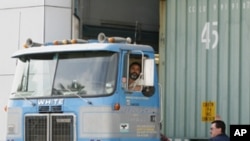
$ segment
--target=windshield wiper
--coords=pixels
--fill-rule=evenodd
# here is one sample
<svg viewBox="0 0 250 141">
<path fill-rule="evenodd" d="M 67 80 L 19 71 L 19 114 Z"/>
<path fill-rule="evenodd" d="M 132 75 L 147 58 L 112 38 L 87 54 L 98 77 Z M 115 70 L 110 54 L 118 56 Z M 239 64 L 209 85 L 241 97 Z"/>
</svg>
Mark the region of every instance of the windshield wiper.
<svg viewBox="0 0 250 141">
<path fill-rule="evenodd" d="M 81 94 L 79 92 L 75 93 L 75 92 L 70 93 L 78 97 L 83 101 L 89 104 L 90 105 L 94 104 L 93 103 L 87 99 L 86 98 L 82 98 L 79 94 Z"/>
<path fill-rule="evenodd" d="M 32 102 L 32 101 L 27 99 L 26 97 L 22 95 L 17 92 L 10 93 L 13 95 L 13 94 L 17 95 L 22 98 L 26 101 L 28 101 L 33 107 L 36 106 L 36 103 Z"/>
<path fill-rule="evenodd" d="M 60 83 L 59 85 L 62 90 L 65 91 L 66 91 L 70 94 L 72 94 L 78 97 L 83 101 L 89 104 L 90 105 L 94 104 L 93 103 L 87 99 L 86 98 L 82 98 L 79 94 L 86 94 L 86 91 L 83 90 L 84 86 L 82 86 L 78 88 L 79 90 L 75 92 L 69 89 L 67 89 L 63 86 L 64 85 Z M 70 88 L 72 89 L 74 89 L 72 88 L 77 89 L 77 86 L 73 87 Z M 72 86 L 76 85 L 75 84 L 73 80 Z M 81 84 L 76 84 L 79 85 Z"/>
</svg>

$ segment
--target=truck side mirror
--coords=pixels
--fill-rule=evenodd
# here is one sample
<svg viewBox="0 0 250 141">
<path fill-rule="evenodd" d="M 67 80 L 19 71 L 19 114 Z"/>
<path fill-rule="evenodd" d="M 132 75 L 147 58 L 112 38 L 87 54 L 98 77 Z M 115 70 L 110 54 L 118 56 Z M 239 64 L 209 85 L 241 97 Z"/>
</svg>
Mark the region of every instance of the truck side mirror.
<svg viewBox="0 0 250 141">
<path fill-rule="evenodd" d="M 144 81 L 144 86 L 154 86 L 154 59 L 145 59 L 144 61 L 144 65 L 143 70 L 144 68 L 144 75 L 143 73 L 144 77 L 143 75 Z"/>
</svg>

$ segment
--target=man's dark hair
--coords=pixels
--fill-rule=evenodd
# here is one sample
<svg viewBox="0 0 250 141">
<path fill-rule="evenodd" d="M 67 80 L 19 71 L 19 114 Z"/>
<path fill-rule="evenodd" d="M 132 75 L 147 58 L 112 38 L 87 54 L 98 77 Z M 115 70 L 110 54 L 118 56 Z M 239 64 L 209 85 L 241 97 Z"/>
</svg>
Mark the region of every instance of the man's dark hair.
<svg viewBox="0 0 250 141">
<path fill-rule="evenodd" d="M 216 129 L 217 128 L 221 128 L 221 132 L 224 133 L 225 133 L 226 127 L 225 123 L 223 122 L 225 121 L 219 120 L 215 120 L 210 124 L 215 124 Z"/>
<path fill-rule="evenodd" d="M 137 62 L 134 62 L 130 64 L 129 68 L 131 68 L 131 66 L 136 65 L 138 65 L 140 68 L 141 70 L 141 64 Z"/>
</svg>

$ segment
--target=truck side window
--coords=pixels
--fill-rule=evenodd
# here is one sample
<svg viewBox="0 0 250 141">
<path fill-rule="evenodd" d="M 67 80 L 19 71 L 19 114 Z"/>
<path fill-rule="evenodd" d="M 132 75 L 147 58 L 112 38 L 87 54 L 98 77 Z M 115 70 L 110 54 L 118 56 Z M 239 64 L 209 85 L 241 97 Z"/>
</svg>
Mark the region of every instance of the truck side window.
<svg viewBox="0 0 250 141">
<path fill-rule="evenodd" d="M 142 69 L 146 69 L 144 67 L 144 61 L 149 57 L 144 55 L 143 59 L 141 54 L 133 54 L 127 53 L 124 57 L 123 77 L 122 79 L 123 85 L 123 89 L 124 87 L 125 91 L 129 92 L 129 93 L 134 91 L 141 92 L 142 92 L 143 95 L 147 97 L 151 97 L 155 92 L 154 91 L 154 86 L 146 86 L 144 85 L 144 81 L 143 74 L 145 70 Z"/>
<path fill-rule="evenodd" d="M 124 85 L 122 86 L 128 91 L 141 91 L 143 87 L 142 84 L 142 55 L 134 54 L 129 54 L 129 53 L 125 55 L 124 60 L 124 67 L 123 76 L 123 80 L 122 80 Z"/>
<path fill-rule="evenodd" d="M 142 70 L 141 63 L 137 61 L 130 63 L 129 68 L 129 74 L 128 85 L 128 89 L 134 91 L 141 91 L 143 86 L 142 85 L 142 76 L 141 72 Z"/>
</svg>

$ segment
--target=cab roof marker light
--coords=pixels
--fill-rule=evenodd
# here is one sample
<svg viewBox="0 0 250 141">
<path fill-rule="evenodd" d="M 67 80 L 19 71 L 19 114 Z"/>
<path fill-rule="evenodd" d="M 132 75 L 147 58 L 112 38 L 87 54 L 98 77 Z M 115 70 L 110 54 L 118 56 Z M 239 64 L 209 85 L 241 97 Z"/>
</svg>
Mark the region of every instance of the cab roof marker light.
<svg viewBox="0 0 250 141">
<path fill-rule="evenodd" d="M 23 46 L 23 48 L 29 48 L 29 46 L 25 43 Z"/>
<path fill-rule="evenodd" d="M 71 44 L 71 41 L 66 39 L 62 40 L 57 40 L 53 41 L 53 45 L 62 45 Z"/>
<path fill-rule="evenodd" d="M 39 47 L 43 45 L 44 46 L 59 45 L 73 44 L 82 43 L 88 43 L 88 42 L 87 40 L 79 39 L 74 39 L 70 40 L 64 39 L 66 40 L 55 40 L 52 42 L 47 42 L 43 44 L 34 42 L 29 38 L 25 41 L 27 42 L 23 45 L 23 48 L 35 47 Z"/>
<path fill-rule="evenodd" d="M 54 42 L 53 40 L 53 45 L 62 45 L 64 43 L 62 41 L 56 40 Z"/>
<path fill-rule="evenodd" d="M 62 42 L 65 46 L 65 44 L 70 44 L 71 42 L 69 40 L 65 39 L 66 40 L 62 40 Z"/>
</svg>

